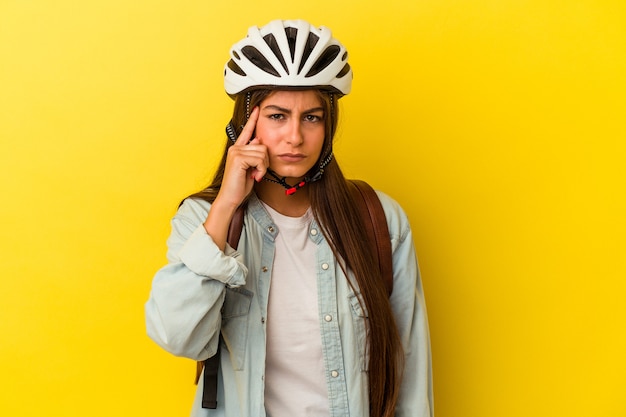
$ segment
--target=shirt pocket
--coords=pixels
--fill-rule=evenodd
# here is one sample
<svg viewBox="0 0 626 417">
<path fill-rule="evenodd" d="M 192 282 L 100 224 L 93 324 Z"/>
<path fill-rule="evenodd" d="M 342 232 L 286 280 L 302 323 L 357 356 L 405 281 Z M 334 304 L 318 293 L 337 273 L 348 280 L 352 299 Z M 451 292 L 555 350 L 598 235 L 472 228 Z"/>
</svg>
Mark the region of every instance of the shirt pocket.
<svg viewBox="0 0 626 417">
<path fill-rule="evenodd" d="M 230 355 L 232 365 L 235 370 L 243 370 L 244 366 L 246 349 L 248 334 L 248 319 L 253 293 L 247 289 L 239 287 L 237 288 L 226 287 L 226 291 L 225 298 L 222 310 L 222 321 L 221 330 L 224 346 L 228 351 Z"/>
<path fill-rule="evenodd" d="M 362 371 L 368 371 L 369 357 L 367 346 L 367 335 L 368 317 L 367 312 L 363 307 L 359 301 L 360 294 L 353 294 L 355 293 L 349 295 L 349 301 L 351 306 L 354 334 L 358 349 L 360 366 Z"/>
</svg>

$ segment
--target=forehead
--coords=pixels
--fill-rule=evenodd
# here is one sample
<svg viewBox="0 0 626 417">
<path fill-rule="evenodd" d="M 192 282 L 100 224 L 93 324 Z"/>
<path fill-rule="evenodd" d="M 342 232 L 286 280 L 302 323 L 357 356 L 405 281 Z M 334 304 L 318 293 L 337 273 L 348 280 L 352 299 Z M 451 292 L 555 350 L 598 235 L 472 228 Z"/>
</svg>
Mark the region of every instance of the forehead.
<svg viewBox="0 0 626 417">
<path fill-rule="evenodd" d="M 294 91 L 290 90 L 279 90 L 273 92 L 262 101 L 260 107 L 262 108 L 266 106 L 272 105 L 290 109 L 309 109 L 317 107 L 322 107 L 323 105 L 320 94 L 317 90 L 298 90 Z"/>
</svg>

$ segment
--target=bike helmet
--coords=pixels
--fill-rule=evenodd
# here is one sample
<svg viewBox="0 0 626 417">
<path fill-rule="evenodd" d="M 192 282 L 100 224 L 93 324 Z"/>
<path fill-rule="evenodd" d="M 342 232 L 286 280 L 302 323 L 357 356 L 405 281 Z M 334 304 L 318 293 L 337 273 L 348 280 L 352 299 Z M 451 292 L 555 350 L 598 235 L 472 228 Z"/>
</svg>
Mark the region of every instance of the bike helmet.
<svg viewBox="0 0 626 417">
<path fill-rule="evenodd" d="M 347 60 L 347 52 L 344 46 L 332 37 L 330 30 L 323 26 L 318 28 L 302 20 L 275 20 L 262 27 L 253 26 L 249 28 L 247 37 L 235 44 L 230 51 L 231 59 L 225 64 L 224 80 L 226 92 L 231 96 L 259 87 L 312 88 L 326 89 L 340 97 L 350 92 L 353 74 Z"/>
</svg>

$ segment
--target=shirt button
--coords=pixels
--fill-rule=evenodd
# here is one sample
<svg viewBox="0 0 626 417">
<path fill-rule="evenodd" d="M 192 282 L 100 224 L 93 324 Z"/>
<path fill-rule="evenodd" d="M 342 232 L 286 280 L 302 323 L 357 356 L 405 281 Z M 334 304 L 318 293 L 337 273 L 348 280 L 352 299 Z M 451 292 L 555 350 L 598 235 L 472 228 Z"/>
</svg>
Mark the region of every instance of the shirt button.
<svg viewBox="0 0 626 417">
<path fill-rule="evenodd" d="M 269 269 L 265 266 L 262 267 L 262 272 L 267 272 L 268 270 Z"/>
<path fill-rule="evenodd" d="M 332 371 L 331 372 L 331 376 L 334 378 L 338 377 L 339 375 L 338 371 L 334 370 Z"/>
<path fill-rule="evenodd" d="M 323 270 L 327 270 L 329 267 L 330 266 L 326 263 L 323 263 L 321 266 Z"/>
<path fill-rule="evenodd" d="M 310 233 L 312 236 L 316 236 L 318 233 L 317 229 L 311 229 Z"/>
<path fill-rule="evenodd" d="M 332 316 L 330 315 L 326 315 L 325 314 L 324 319 L 327 322 L 331 322 L 332 320 Z"/>
<path fill-rule="evenodd" d="M 273 226 L 269 226 L 267 229 L 270 233 L 274 233 L 275 230 Z"/>
<path fill-rule="evenodd" d="M 265 324 L 263 323 L 265 323 L 265 319 L 263 316 L 261 319 L 261 323 Z"/>
</svg>

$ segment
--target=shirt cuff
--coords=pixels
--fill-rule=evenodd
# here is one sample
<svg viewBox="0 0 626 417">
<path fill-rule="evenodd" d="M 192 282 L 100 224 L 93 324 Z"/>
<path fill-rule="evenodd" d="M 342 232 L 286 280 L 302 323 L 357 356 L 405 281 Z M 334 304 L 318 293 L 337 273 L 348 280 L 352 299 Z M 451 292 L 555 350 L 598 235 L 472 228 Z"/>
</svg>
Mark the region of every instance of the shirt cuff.
<svg viewBox="0 0 626 417">
<path fill-rule="evenodd" d="M 224 252 L 215 244 L 213 240 L 207 233 L 203 225 L 200 224 L 181 248 L 178 254 L 181 261 L 195 274 L 217 280 L 231 287 L 236 287 L 244 285 L 247 274 L 247 269 L 241 261 L 241 254 L 227 244 Z"/>
</svg>

